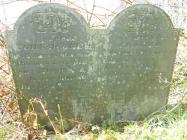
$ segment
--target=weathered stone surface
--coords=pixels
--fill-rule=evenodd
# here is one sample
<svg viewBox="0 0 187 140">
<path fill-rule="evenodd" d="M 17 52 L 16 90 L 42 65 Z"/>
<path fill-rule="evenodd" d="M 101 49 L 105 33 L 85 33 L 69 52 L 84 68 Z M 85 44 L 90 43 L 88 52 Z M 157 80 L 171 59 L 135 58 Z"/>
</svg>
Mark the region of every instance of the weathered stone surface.
<svg viewBox="0 0 187 140">
<path fill-rule="evenodd" d="M 42 98 L 46 100 L 48 104 L 49 115 L 52 117 L 59 117 L 57 104 L 60 105 L 62 116 L 67 119 L 77 119 L 85 122 L 98 123 L 105 120 L 113 122 L 141 119 L 149 114 L 166 105 L 168 97 L 170 84 L 177 46 L 178 40 L 178 34 L 175 30 L 168 16 L 160 9 L 151 5 L 136 5 L 126 9 L 121 12 L 115 17 L 106 30 L 93 29 L 89 29 L 88 25 L 80 15 L 71 9 L 59 4 L 41 4 L 33 7 L 26 11 L 18 20 L 13 31 L 7 32 L 8 47 L 10 60 L 14 79 L 17 91 L 28 98 Z M 19 101 L 22 114 L 26 112 L 28 104 L 22 97 Z M 36 106 L 37 112 L 42 112 L 41 107 Z M 40 117 L 42 122 L 43 118 L 41 113 Z"/>
</svg>

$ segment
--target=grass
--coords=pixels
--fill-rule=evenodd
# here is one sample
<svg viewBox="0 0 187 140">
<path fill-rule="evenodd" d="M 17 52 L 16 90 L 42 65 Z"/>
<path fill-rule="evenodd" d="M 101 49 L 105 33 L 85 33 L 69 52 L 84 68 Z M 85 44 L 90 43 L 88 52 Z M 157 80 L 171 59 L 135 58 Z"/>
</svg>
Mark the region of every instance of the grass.
<svg viewBox="0 0 187 140">
<path fill-rule="evenodd" d="M 91 126 L 91 130 L 84 133 L 76 133 L 80 130 L 75 130 L 74 129 L 72 133 L 66 133 L 62 135 L 55 135 L 50 138 L 60 140 L 64 139 L 71 140 L 187 140 L 187 104 L 177 104 L 175 105 L 170 105 L 168 106 L 166 111 L 161 114 L 151 116 L 142 121 L 137 122 L 133 122 L 119 123 L 114 125 L 110 125 L 106 126 L 107 125 L 103 124 L 100 126 Z"/>
<path fill-rule="evenodd" d="M 110 126 L 107 128 L 98 128 L 101 130 L 97 133 L 90 132 L 90 133 L 85 135 L 78 138 L 76 137 L 77 139 L 84 140 L 89 139 L 110 140 L 158 140 L 187 140 L 187 104 L 179 104 L 168 108 L 166 112 L 165 113 L 150 117 L 148 120 L 148 118 L 141 122 L 130 122 L 129 124 L 116 126 Z M 124 131 L 119 131 L 119 130 L 123 130 Z"/>
<path fill-rule="evenodd" d="M 184 106 L 186 109 L 186 105 L 179 105 L 181 106 L 177 106 L 171 113 L 168 109 L 166 113 L 155 116 L 147 120 L 146 120 L 141 124 L 135 124 L 131 125 L 130 130 L 128 125 L 125 127 L 127 131 L 127 136 L 129 136 L 129 130 L 131 131 L 133 131 L 134 132 L 132 136 L 135 139 L 145 139 L 149 140 L 160 139 L 166 139 L 164 140 L 173 139 L 179 139 L 181 140 L 186 138 L 187 140 L 187 110 L 184 109 Z"/>
<path fill-rule="evenodd" d="M 5 134 L 4 130 L 0 128 L 0 140 L 4 140 Z"/>
</svg>

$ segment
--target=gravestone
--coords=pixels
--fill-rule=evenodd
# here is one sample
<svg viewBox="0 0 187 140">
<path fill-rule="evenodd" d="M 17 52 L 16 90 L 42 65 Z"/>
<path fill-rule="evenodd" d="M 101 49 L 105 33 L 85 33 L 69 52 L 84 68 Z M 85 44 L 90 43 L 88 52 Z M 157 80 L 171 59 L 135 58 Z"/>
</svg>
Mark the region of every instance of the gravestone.
<svg viewBox="0 0 187 140">
<path fill-rule="evenodd" d="M 130 120 L 138 120 L 159 109 L 167 104 L 170 85 L 177 47 L 178 41 L 178 32 L 175 30 L 169 17 L 163 10 L 151 5 L 135 5 L 120 12 L 112 21 L 106 29 L 90 29 L 84 18 L 72 9 L 60 4 L 41 4 L 31 8 L 21 15 L 17 21 L 13 30 L 6 33 L 10 62 L 12 68 L 13 76 L 17 92 L 23 96 L 19 96 L 19 104 L 22 115 L 27 112 L 28 107 L 28 103 L 26 99 L 35 98 L 42 98 L 48 103 L 48 113 L 51 118 L 59 117 L 58 105 L 60 106 L 60 110 L 63 117 L 66 121 L 71 120 L 71 122 L 78 120 L 82 122 L 87 122 L 95 124 L 105 121 L 116 122 Z M 41 107 L 36 105 L 35 109 L 39 114 L 40 121 L 43 125 L 47 123 Z"/>
</svg>

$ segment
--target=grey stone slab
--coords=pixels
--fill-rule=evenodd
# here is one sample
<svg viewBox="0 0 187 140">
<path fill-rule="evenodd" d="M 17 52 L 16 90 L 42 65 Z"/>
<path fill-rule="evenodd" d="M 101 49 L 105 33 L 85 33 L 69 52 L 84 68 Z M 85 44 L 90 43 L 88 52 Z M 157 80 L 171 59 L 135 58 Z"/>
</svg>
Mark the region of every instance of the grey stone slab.
<svg viewBox="0 0 187 140">
<path fill-rule="evenodd" d="M 83 122 L 96 123 L 100 123 L 104 121 L 116 122 L 130 120 L 138 120 L 166 105 L 167 101 L 178 42 L 178 31 L 174 28 L 170 19 L 166 13 L 161 9 L 151 5 L 136 5 L 122 11 L 116 16 L 105 30 L 97 29 L 90 29 L 84 19 L 77 13 L 73 10 L 65 6 L 58 4 L 42 4 L 33 7 L 26 11 L 18 20 L 13 31 L 7 31 L 6 39 L 7 38 L 10 63 L 12 68 L 14 80 L 17 91 L 28 99 L 33 98 L 41 98 L 47 101 L 50 118 L 59 117 L 57 104 L 59 104 L 63 118 L 68 122 L 68 120 L 79 120 Z M 28 110 L 28 102 L 22 97 L 19 98 L 20 109 L 23 115 Z M 41 124 L 47 124 L 41 108 L 36 105 L 35 108 L 39 114 Z"/>
</svg>

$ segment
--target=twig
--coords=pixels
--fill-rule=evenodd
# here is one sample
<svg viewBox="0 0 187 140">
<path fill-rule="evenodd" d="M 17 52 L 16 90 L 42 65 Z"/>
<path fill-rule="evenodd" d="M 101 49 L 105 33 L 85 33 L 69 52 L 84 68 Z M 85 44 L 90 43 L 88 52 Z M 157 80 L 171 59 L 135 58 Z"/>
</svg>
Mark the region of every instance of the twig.
<svg viewBox="0 0 187 140">
<path fill-rule="evenodd" d="M 88 21 L 89 26 L 92 18 L 92 17 L 95 7 L 95 0 L 94 0 L 92 9 L 90 17 Z"/>
</svg>

